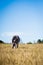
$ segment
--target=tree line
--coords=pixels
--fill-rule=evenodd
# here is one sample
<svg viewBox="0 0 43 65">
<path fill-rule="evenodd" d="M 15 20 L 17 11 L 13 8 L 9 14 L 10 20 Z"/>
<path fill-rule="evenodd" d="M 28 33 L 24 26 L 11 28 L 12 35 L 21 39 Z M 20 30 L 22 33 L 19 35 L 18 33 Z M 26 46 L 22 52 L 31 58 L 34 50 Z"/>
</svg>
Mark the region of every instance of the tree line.
<svg viewBox="0 0 43 65">
<path fill-rule="evenodd" d="M 36 43 L 40 43 L 39 44 L 43 43 L 43 39 L 41 40 L 42 39 L 38 39 Z M 6 43 L 4 41 L 0 40 L 0 43 Z M 32 42 L 27 42 L 27 44 L 32 44 Z M 34 43 L 35 45 L 35 42 Z"/>
<path fill-rule="evenodd" d="M 43 39 L 41 40 L 42 39 L 38 39 L 36 43 L 35 41 L 34 44 L 37 43 L 41 44 L 42 42 L 43 44 Z M 28 42 L 27 44 L 32 44 L 32 42 Z"/>
</svg>

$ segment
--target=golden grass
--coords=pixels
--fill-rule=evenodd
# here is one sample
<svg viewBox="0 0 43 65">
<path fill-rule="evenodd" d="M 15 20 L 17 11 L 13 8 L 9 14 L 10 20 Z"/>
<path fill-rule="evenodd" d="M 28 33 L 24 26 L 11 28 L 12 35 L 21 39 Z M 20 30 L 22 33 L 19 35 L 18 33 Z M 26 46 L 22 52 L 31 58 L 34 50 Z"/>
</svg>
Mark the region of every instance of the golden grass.
<svg viewBox="0 0 43 65">
<path fill-rule="evenodd" d="M 20 43 L 19 48 L 15 49 L 16 48 L 12 49 L 12 45 L 10 44 L 0 44 L 0 65 L 43 65 L 43 44 L 21 44 Z"/>
</svg>

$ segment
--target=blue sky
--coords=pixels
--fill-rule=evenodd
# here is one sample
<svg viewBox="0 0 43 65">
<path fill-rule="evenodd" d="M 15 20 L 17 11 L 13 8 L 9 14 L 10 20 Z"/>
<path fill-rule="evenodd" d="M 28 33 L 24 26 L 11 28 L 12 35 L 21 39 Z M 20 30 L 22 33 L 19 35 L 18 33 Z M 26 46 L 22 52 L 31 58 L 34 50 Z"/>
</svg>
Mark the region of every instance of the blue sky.
<svg viewBox="0 0 43 65">
<path fill-rule="evenodd" d="M 23 42 L 27 42 L 32 41 L 33 42 L 38 40 L 36 39 L 43 39 L 43 0 L 0 0 L 0 39 L 6 42 L 11 42 L 11 40 L 14 34 L 15 36 L 16 34 L 19 35 Z"/>
</svg>

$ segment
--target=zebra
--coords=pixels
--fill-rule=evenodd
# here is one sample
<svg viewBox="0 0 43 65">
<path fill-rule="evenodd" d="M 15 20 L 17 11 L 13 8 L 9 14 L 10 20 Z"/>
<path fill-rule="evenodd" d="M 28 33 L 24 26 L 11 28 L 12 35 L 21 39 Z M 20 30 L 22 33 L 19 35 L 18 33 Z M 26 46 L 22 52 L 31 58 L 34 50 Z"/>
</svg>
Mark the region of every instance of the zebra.
<svg viewBox="0 0 43 65">
<path fill-rule="evenodd" d="M 18 48 L 19 43 L 20 41 L 20 37 L 18 35 L 14 35 L 16 36 L 13 36 L 12 41 L 13 45 L 12 48 L 15 48 L 13 47 Z"/>
</svg>

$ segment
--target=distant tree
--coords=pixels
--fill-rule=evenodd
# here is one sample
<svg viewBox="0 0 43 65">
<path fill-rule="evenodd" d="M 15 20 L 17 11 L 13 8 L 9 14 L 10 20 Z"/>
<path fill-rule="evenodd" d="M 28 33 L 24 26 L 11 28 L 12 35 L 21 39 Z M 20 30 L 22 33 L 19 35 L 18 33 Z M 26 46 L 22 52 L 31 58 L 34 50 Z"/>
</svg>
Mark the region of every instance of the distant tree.
<svg viewBox="0 0 43 65">
<path fill-rule="evenodd" d="M 43 39 L 41 42 L 43 43 Z"/>
<path fill-rule="evenodd" d="M 0 43 L 4 43 L 1 39 L 0 42 Z"/>
<path fill-rule="evenodd" d="M 41 43 L 42 42 L 41 39 L 38 39 L 37 43 Z"/>
<path fill-rule="evenodd" d="M 32 42 L 28 42 L 27 44 L 32 44 Z"/>
</svg>

